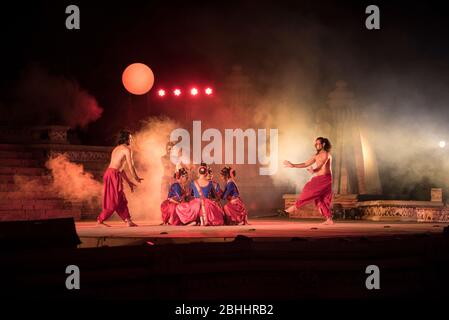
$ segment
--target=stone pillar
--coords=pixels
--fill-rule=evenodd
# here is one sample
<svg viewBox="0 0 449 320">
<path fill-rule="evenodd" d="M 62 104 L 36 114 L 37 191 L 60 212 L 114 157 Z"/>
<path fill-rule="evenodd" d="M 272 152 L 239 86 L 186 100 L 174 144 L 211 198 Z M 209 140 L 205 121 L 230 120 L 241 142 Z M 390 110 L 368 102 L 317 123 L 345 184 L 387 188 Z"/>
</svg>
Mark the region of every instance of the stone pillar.
<svg viewBox="0 0 449 320">
<path fill-rule="evenodd" d="M 346 81 L 337 81 L 335 89 L 328 95 L 328 104 L 331 116 L 330 122 L 332 129 L 329 137 L 334 146 L 333 148 L 334 160 L 334 183 L 333 187 L 336 194 L 364 194 L 368 193 L 366 181 L 366 162 L 369 160 L 372 167 L 376 159 L 364 159 L 363 144 L 360 129 L 360 121 L 356 107 L 356 101 L 353 93 L 347 87 Z M 380 185 L 379 188 L 370 188 L 370 191 L 380 189 Z M 367 153 L 372 158 L 374 155 Z M 377 166 L 373 169 L 377 172 Z"/>
</svg>

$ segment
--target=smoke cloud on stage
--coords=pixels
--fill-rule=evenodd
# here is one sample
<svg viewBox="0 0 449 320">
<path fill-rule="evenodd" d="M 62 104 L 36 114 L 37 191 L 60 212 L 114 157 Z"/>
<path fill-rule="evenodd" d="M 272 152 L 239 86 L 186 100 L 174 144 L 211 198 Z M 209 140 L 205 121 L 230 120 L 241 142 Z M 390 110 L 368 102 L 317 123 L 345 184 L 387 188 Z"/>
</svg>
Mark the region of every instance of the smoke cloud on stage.
<svg viewBox="0 0 449 320">
<path fill-rule="evenodd" d="M 422 80 L 410 80 L 400 76 L 386 77 L 382 84 L 373 85 L 371 89 L 377 92 L 376 96 L 369 101 L 363 109 L 364 121 L 376 153 L 381 172 L 381 178 L 385 194 L 404 194 L 418 200 L 430 200 L 430 187 L 443 188 L 445 199 L 449 190 L 449 173 L 448 148 L 439 146 L 439 141 L 449 141 L 449 131 L 447 127 L 447 115 L 445 111 L 449 97 L 448 91 L 444 89 L 444 81 L 449 85 L 448 81 L 443 79 L 440 83 L 431 85 L 431 90 L 429 90 L 431 79 L 422 71 Z"/>
<path fill-rule="evenodd" d="M 152 117 L 142 122 L 141 128 L 133 134 L 133 142 L 132 147 L 134 151 L 134 159 L 139 176 L 144 179 L 140 184 L 136 183 L 137 187 L 132 194 L 129 189 L 126 185 L 128 204 L 132 217 L 138 220 L 155 221 L 160 221 L 161 185 L 161 179 L 163 175 L 163 168 L 161 158 L 166 153 L 166 147 L 171 131 L 178 127 L 178 123 L 168 118 L 162 117 Z M 132 175 L 128 173 L 128 177 L 132 180 Z"/>
<path fill-rule="evenodd" d="M 30 177 L 19 175 L 14 175 L 14 182 L 18 190 L 22 194 L 32 194 L 37 193 L 51 195 L 56 195 L 68 201 L 73 201 L 82 202 L 91 208 L 96 210 L 101 208 L 101 199 L 103 187 L 102 183 L 94 179 L 93 175 L 85 170 L 83 165 L 75 163 L 70 161 L 67 155 L 63 154 L 59 154 L 47 160 L 45 166 L 50 172 L 48 179 L 44 176 L 40 177 Z"/>
<path fill-rule="evenodd" d="M 52 183 L 51 188 L 60 196 L 65 199 L 83 201 L 96 208 L 101 207 L 101 200 L 103 185 L 95 179 L 91 173 L 85 171 L 83 165 L 71 162 L 66 155 L 61 154 L 49 159 L 46 163 L 46 167 L 50 170 L 52 178 Z"/>
<path fill-rule="evenodd" d="M 85 90 L 81 88 L 77 82 L 59 75 L 54 75 L 38 65 L 34 65 L 24 70 L 16 85 L 12 90 L 11 99 L 8 110 L 1 108 L 4 115 L 3 119 L 8 120 L 8 123 L 27 125 L 66 125 L 73 128 L 78 127 L 85 127 L 90 123 L 100 118 L 103 111 L 94 97 Z"/>
</svg>

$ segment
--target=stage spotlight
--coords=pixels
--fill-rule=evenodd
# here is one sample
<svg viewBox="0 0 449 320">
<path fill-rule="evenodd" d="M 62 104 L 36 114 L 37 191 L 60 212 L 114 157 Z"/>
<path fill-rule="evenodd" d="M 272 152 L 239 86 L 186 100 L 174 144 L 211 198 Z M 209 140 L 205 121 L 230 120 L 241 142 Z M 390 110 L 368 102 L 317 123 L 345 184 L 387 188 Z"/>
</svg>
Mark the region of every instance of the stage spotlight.
<svg viewBox="0 0 449 320">
<path fill-rule="evenodd" d="M 440 141 L 439 144 L 440 149 L 441 148 L 445 148 L 446 144 L 446 142 L 444 141 Z"/>
<path fill-rule="evenodd" d="M 180 96 L 181 94 L 181 90 L 179 89 L 175 89 L 173 92 L 175 96 Z"/>
<path fill-rule="evenodd" d="M 190 92 L 191 92 L 191 95 L 196 96 L 198 94 L 198 90 L 196 88 L 192 88 Z"/>
<path fill-rule="evenodd" d="M 205 89 L 205 91 L 206 95 L 211 95 L 213 92 L 213 90 L 209 87 Z"/>
<path fill-rule="evenodd" d="M 158 91 L 158 95 L 161 97 L 165 96 L 166 94 L 165 90 L 161 89 Z"/>
</svg>

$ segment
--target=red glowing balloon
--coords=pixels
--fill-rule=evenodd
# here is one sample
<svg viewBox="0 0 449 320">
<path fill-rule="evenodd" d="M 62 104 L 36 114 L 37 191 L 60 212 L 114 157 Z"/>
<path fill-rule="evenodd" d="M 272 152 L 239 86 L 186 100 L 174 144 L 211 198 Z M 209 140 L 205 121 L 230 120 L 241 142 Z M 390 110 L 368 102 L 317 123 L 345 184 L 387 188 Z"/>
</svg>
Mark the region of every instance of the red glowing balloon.
<svg viewBox="0 0 449 320">
<path fill-rule="evenodd" d="M 127 67 L 124 71 L 122 76 L 122 80 L 123 84 L 127 91 L 133 94 L 138 95 L 142 95 L 148 92 L 152 87 L 154 83 L 154 75 L 151 69 L 147 65 L 140 63 L 133 63 Z"/>
</svg>

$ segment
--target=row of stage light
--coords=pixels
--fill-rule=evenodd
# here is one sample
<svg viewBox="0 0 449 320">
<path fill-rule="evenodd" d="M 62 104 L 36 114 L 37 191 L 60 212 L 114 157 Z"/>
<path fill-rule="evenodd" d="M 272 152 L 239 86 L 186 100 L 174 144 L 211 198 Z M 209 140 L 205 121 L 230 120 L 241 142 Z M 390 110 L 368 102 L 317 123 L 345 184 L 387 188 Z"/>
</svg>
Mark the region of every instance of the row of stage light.
<svg viewBox="0 0 449 320">
<path fill-rule="evenodd" d="M 167 90 L 160 88 L 162 89 L 157 90 L 157 95 L 160 97 L 165 97 L 169 95 L 172 95 L 178 97 L 183 95 L 186 94 L 184 91 L 179 88 L 176 88 L 172 90 Z M 213 95 L 213 89 L 209 87 L 206 88 L 202 91 L 195 87 L 194 87 L 187 91 L 187 95 L 193 96 L 197 96 L 202 94 L 209 97 Z"/>
</svg>

